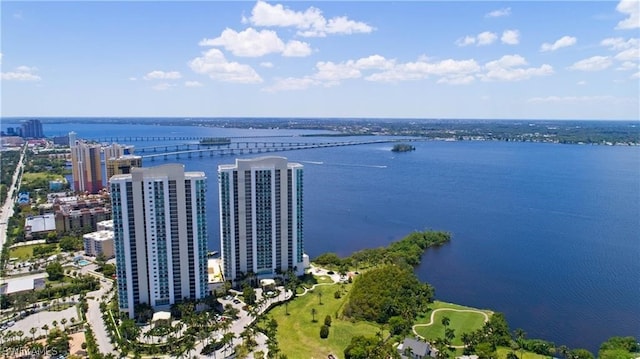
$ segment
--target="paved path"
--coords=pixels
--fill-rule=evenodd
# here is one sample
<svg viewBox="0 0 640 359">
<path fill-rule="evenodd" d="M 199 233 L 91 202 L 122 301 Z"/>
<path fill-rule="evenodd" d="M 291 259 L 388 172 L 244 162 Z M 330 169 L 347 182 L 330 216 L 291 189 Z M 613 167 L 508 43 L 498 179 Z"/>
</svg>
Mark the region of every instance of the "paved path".
<svg viewBox="0 0 640 359">
<path fill-rule="evenodd" d="M 432 311 L 429 322 L 425 324 L 415 324 L 412 328 L 414 334 L 421 339 L 426 340 L 423 336 L 419 335 L 416 330 L 416 327 L 422 327 L 431 326 L 434 322 L 435 315 L 437 312 L 444 311 L 465 312 L 476 313 L 484 316 L 484 320 L 485 324 L 489 319 L 489 315 L 487 313 L 477 310 L 465 309 L 443 308 L 439 308 Z M 464 348 L 464 345 L 457 346 L 450 346 L 456 348 Z"/>
<path fill-rule="evenodd" d="M 91 324 L 98 346 L 100 352 L 105 354 L 110 353 L 115 353 L 114 347 L 109 338 L 105 323 L 102 319 L 102 313 L 100 310 L 100 305 L 101 297 L 110 291 L 113 283 L 106 279 L 100 283 L 100 289 L 87 293 L 88 310 L 86 315 L 87 317 L 87 321 Z M 90 296 L 94 299 L 89 299 Z"/>
</svg>

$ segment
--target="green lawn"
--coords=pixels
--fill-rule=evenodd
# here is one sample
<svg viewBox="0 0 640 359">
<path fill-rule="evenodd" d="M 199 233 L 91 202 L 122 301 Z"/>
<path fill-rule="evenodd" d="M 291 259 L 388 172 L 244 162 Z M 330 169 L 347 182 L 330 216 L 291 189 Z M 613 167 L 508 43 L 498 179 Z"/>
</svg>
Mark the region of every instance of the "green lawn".
<svg viewBox="0 0 640 359">
<path fill-rule="evenodd" d="M 324 275 L 320 275 L 322 276 L 315 276 L 316 279 L 318 283 L 333 283 L 333 281 L 330 276 Z"/>
<path fill-rule="evenodd" d="M 17 258 L 22 261 L 30 259 L 33 257 L 33 248 L 38 246 L 42 246 L 45 244 L 33 244 L 35 245 L 30 245 L 14 247 L 9 250 L 9 258 Z M 50 254 L 45 257 L 55 254 L 59 254 L 61 252 L 59 248 L 56 248 L 56 250 Z"/>
<path fill-rule="evenodd" d="M 21 260 L 26 260 L 32 257 L 33 257 L 33 248 L 39 245 L 28 245 L 26 246 L 21 246 L 13 248 L 10 249 L 9 253 L 9 257 L 12 258 L 18 258 Z"/>
<path fill-rule="evenodd" d="M 416 332 L 428 340 L 440 337 L 444 338 L 445 327 L 442 324 L 442 318 L 447 317 L 450 319 L 449 328 L 454 330 L 456 335 L 452 342 L 452 345 L 462 345 L 461 334 L 471 332 L 482 327 L 485 320 L 485 316 L 477 312 L 478 311 L 491 315 L 491 311 L 485 310 L 480 310 L 473 308 L 437 301 L 430 307 L 435 311 L 439 309 L 450 309 L 476 311 L 474 312 L 459 312 L 451 310 L 443 310 L 437 311 L 434 315 L 434 320 L 432 325 L 428 326 L 422 326 L 416 327 Z M 423 316 L 418 318 L 415 324 L 426 324 L 430 322 L 432 311 Z"/>
<path fill-rule="evenodd" d="M 29 172 L 25 172 L 27 173 L 23 173 L 22 180 L 22 182 L 29 183 L 34 182 L 39 180 L 42 181 L 61 180 L 65 180 L 63 176 L 60 175 L 47 172 L 35 172 L 37 173 Z"/>
<path fill-rule="evenodd" d="M 340 312 L 342 305 L 346 302 L 347 294 L 343 295 L 339 300 L 334 297 L 334 293 L 341 289 L 341 284 L 325 285 L 316 287 L 313 292 L 296 298 L 288 304 L 288 311 L 290 315 L 286 315 L 285 306 L 281 305 L 271 310 L 268 315 L 278 321 L 278 332 L 277 337 L 281 351 L 290 358 L 325 358 L 332 353 L 338 357 L 342 357 L 344 349 L 350 342 L 351 338 L 358 335 L 373 336 L 379 331 L 379 326 L 368 322 L 353 322 L 336 318 L 336 314 Z M 319 335 L 320 329 L 327 315 L 331 316 L 332 321 L 328 339 L 320 339 Z M 312 307 L 318 311 L 315 315 L 316 323 L 312 323 Z M 322 293 L 322 305 L 319 304 L 318 293 Z M 351 288 L 351 284 L 345 286 L 347 291 Z"/>
</svg>

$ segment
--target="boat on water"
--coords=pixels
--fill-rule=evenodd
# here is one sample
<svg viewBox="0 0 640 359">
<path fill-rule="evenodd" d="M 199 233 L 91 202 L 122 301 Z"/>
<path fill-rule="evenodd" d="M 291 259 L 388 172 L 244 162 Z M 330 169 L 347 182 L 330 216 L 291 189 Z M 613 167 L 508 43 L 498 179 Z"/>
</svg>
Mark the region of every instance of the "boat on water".
<svg viewBox="0 0 640 359">
<path fill-rule="evenodd" d="M 208 146 L 227 145 L 231 143 L 231 140 L 228 138 L 222 138 L 208 137 L 200 140 L 199 144 L 202 145 Z"/>
</svg>

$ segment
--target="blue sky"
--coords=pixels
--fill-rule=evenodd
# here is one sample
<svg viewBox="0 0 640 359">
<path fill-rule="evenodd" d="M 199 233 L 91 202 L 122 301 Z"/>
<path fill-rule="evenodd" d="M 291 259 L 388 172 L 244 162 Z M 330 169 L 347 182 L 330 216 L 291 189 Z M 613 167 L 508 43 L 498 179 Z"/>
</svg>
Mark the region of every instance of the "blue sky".
<svg viewBox="0 0 640 359">
<path fill-rule="evenodd" d="M 1 2 L 2 116 L 44 116 L 325 117 L 541 119 L 639 119 L 640 1 L 600 2 L 399 1 L 357 2 L 246 1 L 147 2 Z"/>
</svg>

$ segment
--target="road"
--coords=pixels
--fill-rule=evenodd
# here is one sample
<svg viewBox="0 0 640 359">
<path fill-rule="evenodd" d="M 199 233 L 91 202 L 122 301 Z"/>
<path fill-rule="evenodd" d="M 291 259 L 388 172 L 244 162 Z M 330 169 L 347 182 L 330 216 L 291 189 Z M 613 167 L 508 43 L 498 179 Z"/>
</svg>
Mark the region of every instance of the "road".
<svg viewBox="0 0 640 359">
<path fill-rule="evenodd" d="M 102 296 L 110 291 L 113 284 L 111 280 L 103 279 L 99 290 L 87 293 L 87 300 L 88 306 L 87 317 L 87 321 L 92 327 L 98 346 L 100 352 L 105 354 L 110 353 L 115 353 L 114 347 L 110 340 L 105 324 L 102 318 L 102 313 L 100 310 L 100 304 Z"/>
<path fill-rule="evenodd" d="M 235 308 L 240 310 L 238 315 L 239 319 L 234 320 L 230 328 L 230 332 L 234 333 L 235 337 L 233 341 L 233 346 L 240 345 L 243 341 L 240 335 L 256 318 L 249 315 L 247 311 L 241 309 L 244 303 L 234 303 L 230 300 L 226 300 L 221 298 L 219 300 L 223 306 L 226 304 L 232 304 Z M 285 291 L 284 287 L 276 287 L 280 293 L 278 296 L 266 299 L 265 303 L 260 309 L 260 313 L 264 313 L 271 304 L 283 301 L 288 299 L 294 294 L 290 291 Z M 267 352 L 266 338 L 263 334 L 259 334 L 256 338 L 258 345 L 254 352 L 259 351 Z M 209 357 L 220 358 L 225 358 L 226 355 L 231 353 L 230 349 L 225 351 L 223 348 L 208 356 Z M 200 353 L 204 346 L 205 342 L 197 342 L 195 352 L 198 356 L 203 357 Z M 257 300 L 262 299 L 262 290 L 257 287 L 256 292 Z"/>
<path fill-rule="evenodd" d="M 19 188 L 19 183 L 20 179 L 19 175 L 21 171 L 24 167 L 24 159 L 27 146 L 25 145 L 22 151 L 20 159 L 15 171 L 12 179 L 12 183 L 8 191 L 7 197 L 1 208 L 0 217 L 0 250 L 2 249 L 6 240 L 7 234 L 8 221 L 13 215 L 13 210 L 15 199 L 17 192 Z"/>
</svg>

